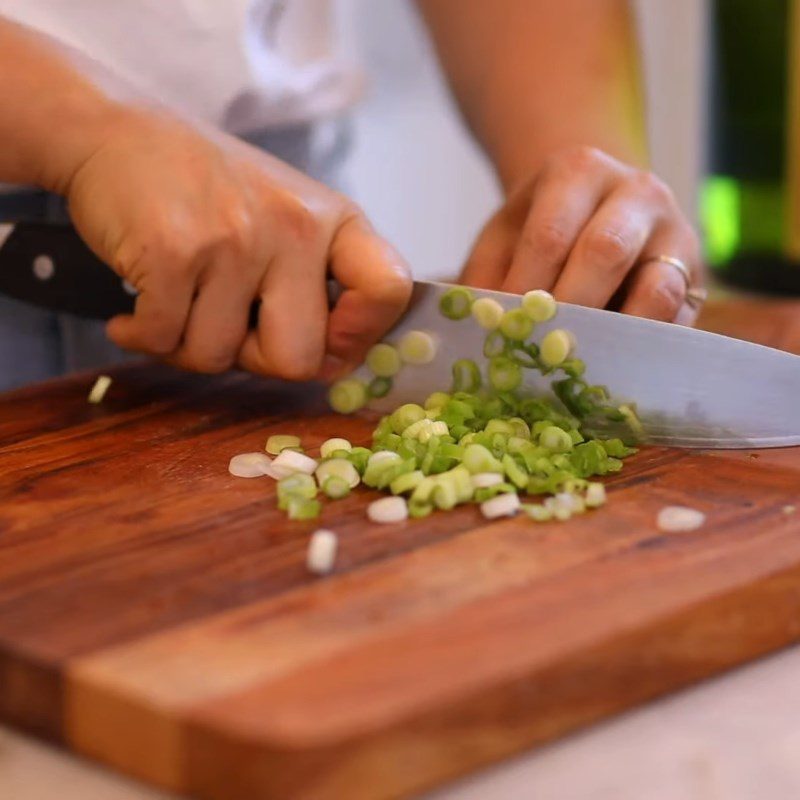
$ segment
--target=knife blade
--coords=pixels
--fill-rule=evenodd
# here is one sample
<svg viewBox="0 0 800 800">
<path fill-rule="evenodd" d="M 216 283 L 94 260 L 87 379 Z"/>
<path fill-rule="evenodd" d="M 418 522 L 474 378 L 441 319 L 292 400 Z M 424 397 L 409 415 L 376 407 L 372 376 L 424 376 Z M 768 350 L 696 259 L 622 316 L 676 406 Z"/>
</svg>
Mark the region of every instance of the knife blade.
<svg viewBox="0 0 800 800">
<path fill-rule="evenodd" d="M 664 445 L 707 448 L 761 448 L 800 445 L 800 415 L 796 398 L 800 396 L 800 356 L 694 329 L 561 303 L 556 318 L 537 327 L 537 339 L 556 326 L 570 330 L 578 340 L 577 355 L 587 363 L 586 380 L 607 386 L 615 400 L 635 403 L 650 442 Z M 88 249 L 71 226 L 48 223 L 23 223 L 0 226 L 0 293 L 56 311 L 102 320 L 133 309 L 135 294 Z M 372 400 L 369 406 L 379 411 L 387 411 L 403 402 L 419 401 L 431 392 L 449 388 L 451 364 L 458 358 L 469 358 L 481 364 L 486 333 L 470 318 L 455 322 L 440 315 L 439 300 L 450 284 L 416 281 L 410 307 L 386 339 L 395 342 L 411 329 L 432 332 L 440 342 L 435 359 L 428 365 L 407 367 L 394 379 L 392 391 L 384 398 Z M 477 296 L 494 297 L 506 310 L 519 304 L 519 296 L 487 290 L 473 290 Z M 539 394 L 550 394 L 549 381 L 528 370 L 525 387 Z"/>
<path fill-rule="evenodd" d="M 533 337 L 537 340 L 553 327 L 570 330 L 577 339 L 576 356 L 587 362 L 586 381 L 606 386 L 615 400 L 634 403 L 651 444 L 703 448 L 768 448 L 800 444 L 800 356 L 703 331 L 607 311 L 560 303 L 555 319 L 538 326 Z M 394 380 L 392 390 L 386 397 L 371 401 L 370 408 L 387 412 L 403 402 L 418 402 L 429 393 L 449 388 L 451 364 L 461 357 L 484 363 L 483 346 L 487 334 L 471 317 L 455 322 L 439 313 L 439 299 L 452 285 L 417 281 L 408 311 L 385 339 L 394 343 L 410 330 L 428 331 L 439 341 L 435 359 L 427 365 L 404 367 Z M 518 295 L 485 290 L 473 290 L 476 297 L 493 297 L 507 310 L 520 305 Z M 550 397 L 549 381 L 531 370 L 526 370 L 525 388 Z"/>
</svg>

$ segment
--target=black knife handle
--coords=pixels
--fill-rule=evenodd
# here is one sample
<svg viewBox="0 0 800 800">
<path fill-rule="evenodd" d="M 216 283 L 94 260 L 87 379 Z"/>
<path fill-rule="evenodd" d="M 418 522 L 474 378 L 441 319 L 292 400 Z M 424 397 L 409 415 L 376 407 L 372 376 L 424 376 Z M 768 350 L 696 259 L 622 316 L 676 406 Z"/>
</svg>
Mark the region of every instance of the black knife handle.
<svg viewBox="0 0 800 800">
<path fill-rule="evenodd" d="M 92 319 L 106 320 L 118 314 L 132 312 L 136 294 L 127 291 L 123 282 L 112 270 L 96 257 L 70 225 L 50 223 L 26 222 L 12 225 L 0 247 L 0 292 L 16 299 L 55 311 Z"/>
<path fill-rule="evenodd" d="M 136 292 L 90 251 L 72 225 L 47 222 L 41 223 L 26 222 L 13 224 L 0 224 L 0 293 L 40 307 L 89 319 L 107 320 L 119 314 L 131 313 L 134 309 Z M 327 287 L 329 306 L 334 306 L 342 290 L 336 280 L 328 280 Z M 250 311 L 249 328 L 256 328 L 260 302 L 255 300 Z"/>
</svg>

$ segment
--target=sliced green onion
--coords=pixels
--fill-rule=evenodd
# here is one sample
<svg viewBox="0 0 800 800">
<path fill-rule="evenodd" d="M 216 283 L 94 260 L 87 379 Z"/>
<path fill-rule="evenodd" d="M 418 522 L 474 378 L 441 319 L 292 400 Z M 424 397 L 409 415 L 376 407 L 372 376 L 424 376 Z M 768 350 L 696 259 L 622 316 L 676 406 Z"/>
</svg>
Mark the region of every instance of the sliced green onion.
<svg viewBox="0 0 800 800">
<path fill-rule="evenodd" d="M 530 337 L 533 332 L 534 327 L 534 323 L 530 316 L 521 308 L 517 308 L 505 312 L 501 320 L 499 328 L 503 335 L 509 339 L 516 341 L 523 341 Z"/>
<path fill-rule="evenodd" d="M 494 519 L 506 516 L 512 516 L 517 513 L 520 507 L 520 501 L 518 495 L 514 493 L 504 493 L 496 496 L 481 503 L 481 511 L 484 517 L 488 519 Z"/>
<path fill-rule="evenodd" d="M 439 510 L 450 510 L 458 503 L 458 493 L 455 483 L 448 476 L 440 475 L 432 494 L 433 503 Z"/>
<path fill-rule="evenodd" d="M 437 479 L 431 476 L 427 476 L 416 486 L 412 493 L 410 500 L 413 503 L 429 503 L 431 499 L 434 490 L 437 484 Z"/>
<path fill-rule="evenodd" d="M 272 455 L 277 455 L 286 449 L 299 447 L 301 443 L 299 436 L 289 435 L 272 435 L 267 440 L 265 448 L 266 452 Z"/>
<path fill-rule="evenodd" d="M 501 304 L 493 298 L 483 297 L 474 301 L 471 310 L 473 316 L 480 326 L 486 330 L 494 331 L 498 328 L 505 312 Z"/>
<path fill-rule="evenodd" d="M 500 433 L 506 435 L 512 435 L 515 431 L 514 427 L 509 421 L 500 419 L 491 419 L 486 425 L 483 433 L 490 434 Z"/>
<path fill-rule="evenodd" d="M 352 444 L 347 439 L 339 438 L 331 438 L 323 442 L 320 448 L 320 454 L 322 458 L 328 458 L 338 451 L 352 451 Z"/>
<path fill-rule="evenodd" d="M 408 512 L 410 517 L 415 518 L 422 518 L 428 516 L 433 510 L 433 506 L 431 503 L 416 501 L 412 497 L 409 501 L 408 506 Z"/>
<path fill-rule="evenodd" d="M 501 464 L 492 454 L 487 448 L 479 444 L 470 444 L 465 448 L 462 464 L 473 475 L 481 473 L 494 472 L 502 473 L 503 469 Z"/>
<path fill-rule="evenodd" d="M 505 473 L 509 479 L 517 488 L 522 489 L 526 488 L 530 477 L 525 469 L 520 466 L 513 456 L 507 454 L 502 457 L 502 463 Z"/>
<path fill-rule="evenodd" d="M 606 500 L 606 492 L 605 487 L 602 483 L 594 482 L 588 485 L 585 496 L 585 503 L 588 508 L 597 508 L 605 504 Z"/>
<path fill-rule="evenodd" d="M 425 410 L 417 404 L 409 403 L 401 406 L 390 415 L 389 420 L 392 429 L 396 434 L 401 434 L 412 424 L 426 418 Z"/>
<path fill-rule="evenodd" d="M 503 483 L 503 475 L 498 473 L 490 472 L 492 473 L 479 473 L 471 476 L 472 483 L 474 489 L 478 489 L 489 488 Z"/>
<path fill-rule="evenodd" d="M 263 477 L 269 475 L 271 471 L 271 460 L 266 454 L 259 452 L 253 453 L 244 453 L 232 457 L 229 463 L 229 473 L 235 477 L 250 478 Z"/>
<path fill-rule="evenodd" d="M 349 487 L 354 488 L 360 481 L 360 476 L 358 471 L 354 465 L 348 460 L 344 458 L 324 460 L 317 468 L 315 474 L 321 488 L 330 477 L 337 477 L 346 481 Z"/>
<path fill-rule="evenodd" d="M 450 395 L 444 392 L 434 392 L 425 400 L 424 407 L 427 410 L 437 410 L 443 408 L 450 400 Z"/>
<path fill-rule="evenodd" d="M 392 497 L 384 497 L 374 501 L 367 507 L 367 515 L 370 520 L 376 523 L 383 524 L 389 524 L 404 521 L 408 516 L 408 508 L 405 500 L 397 495 Z"/>
<path fill-rule="evenodd" d="M 476 503 L 481 503 L 500 494 L 509 493 L 517 493 L 517 488 L 512 484 L 505 481 L 491 486 L 474 490 L 474 499 Z"/>
<path fill-rule="evenodd" d="M 544 522 L 551 521 L 553 517 L 553 514 L 551 510 L 542 504 L 522 504 L 521 508 L 528 517 L 537 522 Z"/>
<path fill-rule="evenodd" d="M 519 387 L 522 381 L 522 373 L 519 365 L 506 356 L 496 356 L 490 360 L 488 370 L 489 381 L 493 388 L 500 392 L 513 391 Z"/>
<path fill-rule="evenodd" d="M 547 322 L 555 316 L 557 309 L 557 303 L 551 294 L 543 289 L 528 291 L 523 297 L 521 305 L 526 314 L 530 317 L 532 321 L 538 323 Z"/>
<path fill-rule="evenodd" d="M 488 335 L 484 342 L 483 353 L 486 358 L 491 358 L 502 354 L 505 352 L 507 345 L 507 340 L 500 331 L 494 331 Z"/>
<path fill-rule="evenodd" d="M 373 452 L 368 449 L 369 448 L 360 447 L 355 447 L 347 454 L 346 458 L 355 468 L 362 475 Z"/>
<path fill-rule="evenodd" d="M 448 290 L 440 297 L 439 308 L 441 313 L 446 317 L 452 320 L 460 320 L 469 316 L 472 305 L 474 301 L 474 295 L 468 288 L 460 286 Z"/>
<path fill-rule="evenodd" d="M 556 426 L 549 426 L 543 430 L 539 437 L 539 444 L 548 450 L 555 453 L 564 453 L 569 452 L 573 447 L 572 437 L 567 432 Z"/>
<path fill-rule="evenodd" d="M 272 462 L 270 466 L 271 472 L 281 478 L 282 478 L 294 473 L 305 473 L 309 475 L 313 474 L 317 467 L 317 461 L 303 454 L 291 449 L 284 449 L 280 453 Z"/>
<path fill-rule="evenodd" d="M 386 378 L 390 378 L 396 375 L 400 370 L 402 366 L 402 362 L 398 350 L 390 344 L 384 343 L 379 343 L 370 348 L 367 354 L 365 362 L 367 366 L 375 376 Z"/>
<path fill-rule="evenodd" d="M 106 375 L 102 375 L 97 378 L 95 383 L 90 391 L 87 399 L 90 404 L 97 404 L 101 403 L 105 396 L 113 381 L 111 377 Z"/>
<path fill-rule="evenodd" d="M 289 519 L 294 520 L 307 520 L 317 518 L 321 510 L 321 505 L 319 501 L 315 499 L 306 499 L 294 497 L 289 500 L 287 508 Z"/>
<path fill-rule="evenodd" d="M 326 496 L 332 499 L 340 499 L 345 497 L 350 493 L 351 487 L 347 481 L 340 477 L 334 475 L 327 478 L 322 485 L 322 489 Z"/>
<path fill-rule="evenodd" d="M 422 365 L 430 363 L 435 357 L 438 348 L 435 340 L 431 335 L 423 331 L 411 331 L 404 335 L 398 344 L 398 349 L 401 359 L 406 363 L 414 365 Z"/>
<path fill-rule="evenodd" d="M 380 377 L 376 377 L 367 385 L 367 392 L 370 398 L 381 398 L 386 396 L 391 391 L 393 384 L 392 378 Z"/>
<path fill-rule="evenodd" d="M 338 413 L 345 414 L 351 414 L 363 407 L 367 400 L 367 390 L 363 382 L 354 378 L 347 378 L 334 383 L 329 390 L 328 398 L 331 408 Z"/>
<path fill-rule="evenodd" d="M 394 479 L 390 484 L 390 489 L 393 494 L 397 495 L 412 491 L 426 478 L 420 470 L 415 470 L 401 475 Z"/>
<path fill-rule="evenodd" d="M 555 367 L 563 363 L 569 357 L 574 346 L 573 336 L 570 333 L 562 329 L 555 329 L 546 334 L 541 342 L 540 349 L 540 356 L 543 363 L 548 367 Z"/>
<path fill-rule="evenodd" d="M 481 385 L 481 376 L 480 371 L 476 363 L 469 359 L 459 359 L 454 362 L 452 367 L 453 387 L 453 392 L 463 391 L 472 393 L 478 391 Z"/>
</svg>

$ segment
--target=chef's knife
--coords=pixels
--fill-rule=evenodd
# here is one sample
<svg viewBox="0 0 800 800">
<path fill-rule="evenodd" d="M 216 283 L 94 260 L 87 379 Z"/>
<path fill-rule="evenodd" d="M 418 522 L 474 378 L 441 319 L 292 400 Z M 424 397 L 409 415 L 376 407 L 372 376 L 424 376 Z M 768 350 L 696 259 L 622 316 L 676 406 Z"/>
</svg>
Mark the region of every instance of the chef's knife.
<svg viewBox="0 0 800 800">
<path fill-rule="evenodd" d="M 555 319 L 536 328 L 535 339 L 557 326 L 572 331 L 578 342 L 576 354 L 587 363 L 586 380 L 607 386 L 615 400 L 634 402 L 651 442 L 672 446 L 734 448 L 778 447 L 800 444 L 800 356 L 698 330 L 562 303 Z M 0 227 L 0 292 L 53 310 L 102 319 L 132 310 L 134 298 L 112 271 L 95 258 L 69 226 L 23 224 Z M 432 332 L 440 345 L 431 364 L 405 367 L 394 380 L 390 394 L 370 404 L 377 410 L 386 410 L 403 402 L 422 400 L 430 392 L 449 388 L 451 363 L 462 357 L 482 363 L 485 332 L 470 318 L 456 322 L 440 315 L 439 300 L 449 285 L 417 281 L 408 311 L 386 338 L 395 342 L 411 329 Z M 474 289 L 476 296 L 491 296 L 507 309 L 519 304 L 519 296 Z M 526 386 L 536 392 L 549 393 L 548 381 L 527 369 Z"/>
</svg>

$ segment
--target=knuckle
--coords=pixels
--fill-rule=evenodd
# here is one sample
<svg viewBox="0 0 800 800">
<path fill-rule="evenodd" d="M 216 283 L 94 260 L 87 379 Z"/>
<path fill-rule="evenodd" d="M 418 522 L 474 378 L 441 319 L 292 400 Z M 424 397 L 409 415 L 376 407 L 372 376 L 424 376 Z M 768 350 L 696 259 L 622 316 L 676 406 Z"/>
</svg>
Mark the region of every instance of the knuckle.
<svg viewBox="0 0 800 800">
<path fill-rule="evenodd" d="M 320 222 L 313 209 L 300 198 L 287 193 L 282 198 L 276 216 L 276 221 L 284 238 L 297 246 L 310 246 L 318 241 L 321 230 Z"/>
<path fill-rule="evenodd" d="M 602 151 L 595 147 L 587 145 L 580 145 L 569 148 L 558 153 L 553 157 L 555 162 L 571 171 L 580 172 L 587 172 L 595 169 L 598 165 L 605 164 L 607 160 L 606 156 Z"/>
<path fill-rule="evenodd" d="M 660 205 L 670 206 L 674 204 L 675 200 L 673 193 L 669 186 L 654 173 L 647 171 L 636 171 L 628 180 L 634 191 L 637 195 L 642 196 L 655 202 Z"/>
<path fill-rule="evenodd" d="M 572 241 L 569 233 L 561 222 L 554 220 L 547 220 L 535 229 L 528 232 L 523 233 L 523 239 L 521 243 L 523 248 L 551 260 L 561 259 L 570 248 Z"/>
<path fill-rule="evenodd" d="M 240 257 L 244 257 L 253 250 L 256 238 L 256 228 L 252 214 L 249 209 L 241 205 L 233 207 L 228 207 L 224 213 L 220 215 L 219 225 L 210 242 L 211 247 L 219 247 Z"/>
<path fill-rule="evenodd" d="M 599 267 L 615 270 L 621 267 L 628 261 L 632 254 L 632 244 L 624 234 L 615 228 L 603 228 L 589 235 L 586 245 L 587 255 L 592 263 Z"/>
</svg>

